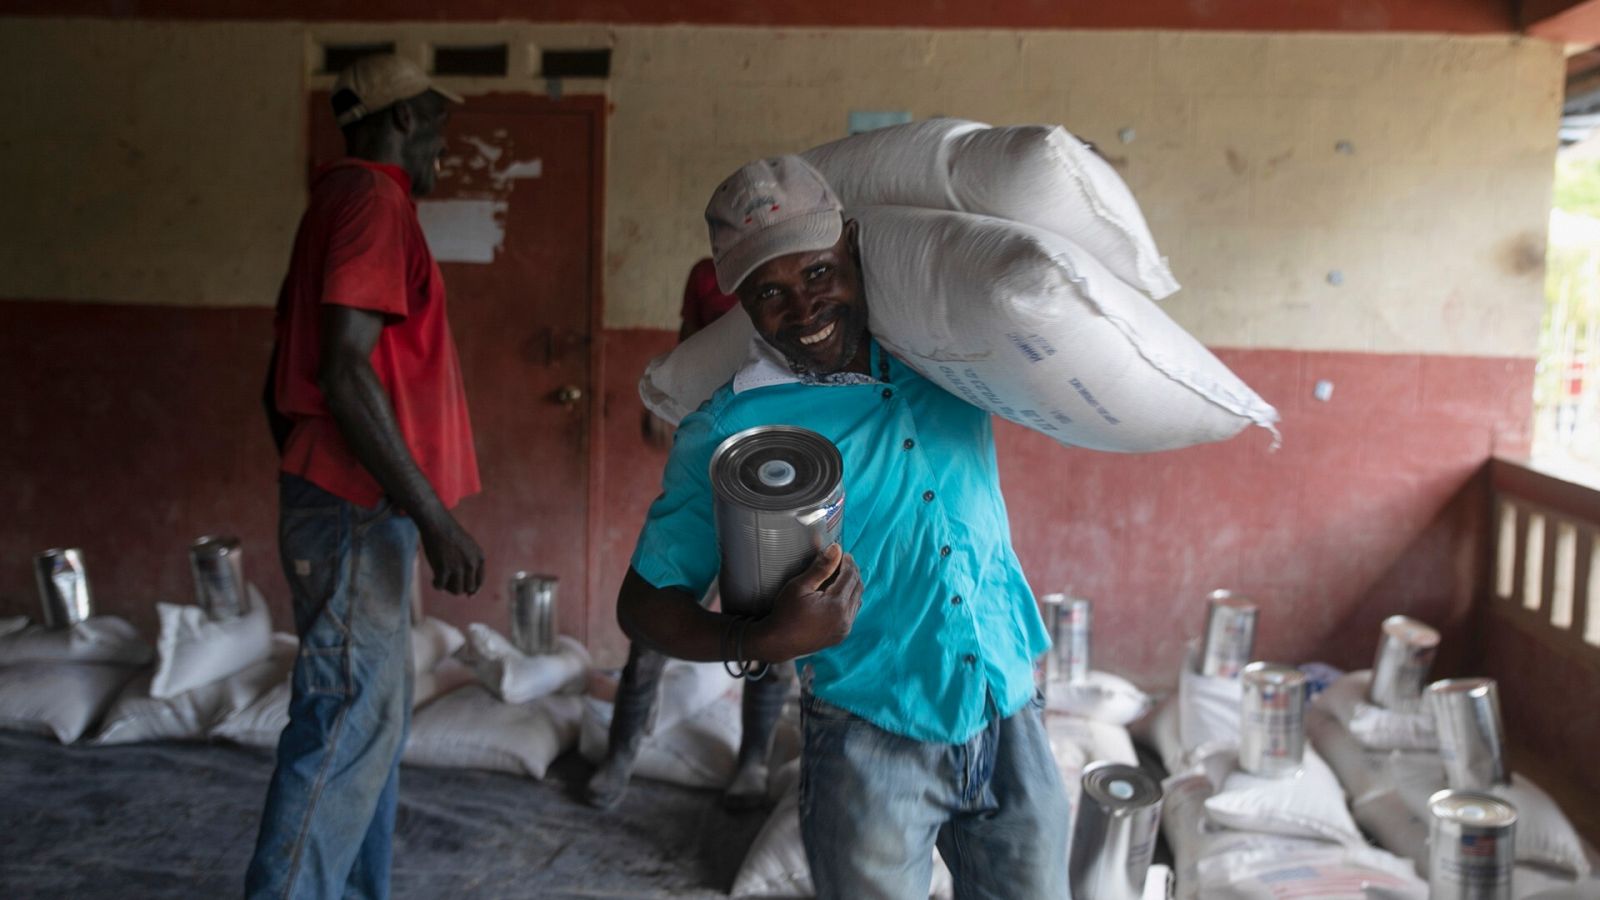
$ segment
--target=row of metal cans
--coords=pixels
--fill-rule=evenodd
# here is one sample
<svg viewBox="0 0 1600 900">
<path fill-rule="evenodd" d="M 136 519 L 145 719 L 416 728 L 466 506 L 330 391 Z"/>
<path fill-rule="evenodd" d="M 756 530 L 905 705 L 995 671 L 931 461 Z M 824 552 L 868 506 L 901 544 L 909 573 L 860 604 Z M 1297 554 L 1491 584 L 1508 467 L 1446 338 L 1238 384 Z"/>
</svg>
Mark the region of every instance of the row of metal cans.
<svg viewBox="0 0 1600 900">
<path fill-rule="evenodd" d="M 1440 641 L 1439 632 L 1426 624 L 1398 614 L 1383 621 L 1366 699 L 1373 705 L 1401 713 L 1430 715 L 1436 726 L 1449 787 L 1430 797 L 1430 896 L 1439 900 L 1511 897 L 1517 812 L 1512 804 L 1492 792 L 1509 783 L 1504 750 L 1504 731 L 1496 683 L 1489 678 L 1454 678 L 1427 682 Z M 1252 660 L 1258 611 L 1255 603 L 1226 590 L 1212 593 L 1196 667 L 1200 675 L 1241 678 L 1240 768 L 1265 778 L 1291 776 L 1301 769 L 1305 742 L 1304 706 L 1308 701 L 1306 676 L 1293 667 Z"/>
<path fill-rule="evenodd" d="M 192 542 L 188 553 L 197 604 L 214 619 L 226 619 L 244 614 L 250 606 L 243 576 L 241 543 L 235 536 L 207 535 Z M 95 615 L 94 600 L 83 552 L 80 548 L 53 548 L 34 555 L 34 573 L 40 604 L 41 621 L 48 629 L 69 629 Z"/>
</svg>

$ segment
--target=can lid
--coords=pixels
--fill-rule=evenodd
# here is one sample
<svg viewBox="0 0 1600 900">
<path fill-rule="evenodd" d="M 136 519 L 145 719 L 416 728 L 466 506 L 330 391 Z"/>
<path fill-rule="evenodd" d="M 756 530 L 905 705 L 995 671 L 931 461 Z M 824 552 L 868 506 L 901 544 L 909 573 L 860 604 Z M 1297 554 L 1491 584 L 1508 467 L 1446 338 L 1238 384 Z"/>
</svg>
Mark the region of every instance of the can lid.
<svg viewBox="0 0 1600 900">
<path fill-rule="evenodd" d="M 226 535 L 205 535 L 195 540 L 191 546 L 191 551 L 198 556 L 208 556 L 221 557 L 238 550 L 240 546 L 240 542 L 238 538 Z"/>
<path fill-rule="evenodd" d="M 1296 667 L 1260 661 L 1248 663 L 1241 671 L 1241 678 L 1254 683 L 1288 687 L 1303 686 L 1306 681 L 1306 675 Z"/>
<path fill-rule="evenodd" d="M 1102 760 L 1089 764 L 1083 771 L 1081 780 L 1083 792 L 1102 806 L 1115 810 L 1145 808 L 1160 802 L 1163 796 L 1161 787 L 1149 774 L 1134 766 Z"/>
<path fill-rule="evenodd" d="M 1428 801 L 1429 810 L 1435 819 L 1470 827 L 1489 828 L 1499 828 L 1515 824 L 1518 817 L 1515 806 L 1502 798 L 1484 792 L 1446 789 L 1433 794 Z"/>
<path fill-rule="evenodd" d="M 1233 609 L 1254 611 L 1257 606 L 1255 602 L 1230 590 L 1224 589 L 1212 590 L 1208 598 L 1211 605 Z"/>
<path fill-rule="evenodd" d="M 1437 647 L 1440 642 L 1440 634 L 1436 629 L 1416 619 L 1402 615 L 1393 615 L 1383 621 L 1381 628 L 1384 635 L 1392 637 L 1409 645 L 1421 648 Z"/>
<path fill-rule="evenodd" d="M 1060 605 L 1066 603 L 1066 595 L 1063 593 L 1050 593 L 1042 595 L 1041 600 L 1044 604 L 1051 605 Z"/>
<path fill-rule="evenodd" d="M 816 432 L 792 426 L 760 426 L 737 433 L 723 441 L 712 455 L 709 473 L 714 492 L 720 500 L 742 507 L 764 511 L 793 511 L 826 503 L 833 498 L 841 483 L 843 468 L 841 455 L 831 441 Z"/>
<path fill-rule="evenodd" d="M 1495 679 L 1482 677 L 1465 677 L 1461 678 L 1442 679 L 1429 684 L 1426 689 L 1429 694 L 1442 695 L 1465 694 L 1471 696 L 1479 696 L 1497 692 Z"/>
<path fill-rule="evenodd" d="M 513 572 L 511 579 L 512 586 L 527 583 L 538 585 L 547 583 L 553 585 L 559 582 L 558 576 L 542 574 L 521 570 Z"/>
</svg>

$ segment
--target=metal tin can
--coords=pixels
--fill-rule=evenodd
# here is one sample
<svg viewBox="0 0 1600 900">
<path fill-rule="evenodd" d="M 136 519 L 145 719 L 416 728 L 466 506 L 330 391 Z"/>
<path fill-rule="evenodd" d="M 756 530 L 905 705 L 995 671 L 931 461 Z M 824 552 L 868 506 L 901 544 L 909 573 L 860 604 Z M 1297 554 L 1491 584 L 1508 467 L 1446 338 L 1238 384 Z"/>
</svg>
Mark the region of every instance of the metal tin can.
<svg viewBox="0 0 1600 900">
<path fill-rule="evenodd" d="M 1484 790 L 1509 783 L 1504 751 L 1504 731 L 1495 679 L 1475 677 L 1439 680 L 1429 685 L 1426 692 L 1439 737 L 1441 760 L 1445 766 L 1450 789 L 1467 791 Z"/>
<path fill-rule="evenodd" d="M 242 615 L 248 610 L 249 601 L 242 572 L 242 549 L 238 539 L 230 536 L 207 535 L 197 539 L 191 546 L 189 554 L 197 604 L 213 619 L 227 619 Z"/>
<path fill-rule="evenodd" d="M 1240 767 L 1248 773 L 1264 777 L 1282 777 L 1292 775 L 1300 770 L 1304 753 L 1305 737 L 1304 711 L 1306 678 L 1297 668 L 1255 661 L 1246 666 L 1241 673 L 1242 685 L 1241 726 L 1239 753 Z"/>
<path fill-rule="evenodd" d="M 1440 642 L 1439 632 L 1426 624 L 1403 615 L 1389 616 L 1382 624 L 1380 640 L 1373 668 L 1368 698 L 1374 705 L 1400 712 L 1420 711 L 1424 684 Z"/>
<path fill-rule="evenodd" d="M 1045 681 L 1081 682 L 1087 679 L 1090 669 L 1090 640 L 1092 624 L 1092 604 L 1088 599 L 1068 598 L 1065 594 L 1054 593 L 1043 596 L 1046 609 L 1046 623 L 1053 643 L 1045 659 Z"/>
<path fill-rule="evenodd" d="M 714 453 L 709 467 L 715 498 L 715 520 L 721 559 L 719 583 L 723 612 L 748 615 L 765 615 L 782 586 L 809 566 L 818 552 L 840 539 L 844 502 L 842 457 L 831 442 L 815 432 L 791 426 L 763 426 L 744 430 L 724 440 Z"/>
<path fill-rule="evenodd" d="M 555 607 L 558 579 L 554 576 L 518 571 L 511 578 L 511 642 L 523 653 L 530 656 L 553 653 L 555 649 Z"/>
<path fill-rule="evenodd" d="M 76 548 L 55 548 L 36 554 L 34 560 L 36 583 L 40 599 L 43 625 L 49 629 L 68 629 L 93 616 L 92 597 L 81 550 Z"/>
<path fill-rule="evenodd" d="M 1199 674 L 1216 677 L 1236 677 L 1250 661 L 1253 653 L 1257 607 L 1255 603 L 1228 590 L 1216 590 L 1210 594 L 1204 631 L 1199 658 Z"/>
<path fill-rule="evenodd" d="M 1161 818 L 1162 788 L 1152 777 L 1135 766 L 1099 760 L 1086 766 L 1081 777 L 1082 790 L 1069 852 L 1071 896 L 1101 900 L 1138 900 L 1143 896 L 1144 885 L 1155 847 Z"/>
<path fill-rule="evenodd" d="M 1493 795 L 1471 791 L 1445 790 L 1433 794 L 1428 801 L 1430 813 L 1429 864 L 1430 900 L 1511 900 L 1514 867 L 1514 848 L 1517 812 L 1513 805 Z"/>
</svg>

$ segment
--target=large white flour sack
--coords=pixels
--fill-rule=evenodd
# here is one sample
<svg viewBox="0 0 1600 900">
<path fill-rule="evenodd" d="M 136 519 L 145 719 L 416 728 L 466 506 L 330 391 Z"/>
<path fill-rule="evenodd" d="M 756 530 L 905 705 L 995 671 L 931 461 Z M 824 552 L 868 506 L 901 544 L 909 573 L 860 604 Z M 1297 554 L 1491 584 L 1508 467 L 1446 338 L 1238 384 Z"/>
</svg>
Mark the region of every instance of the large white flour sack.
<svg viewBox="0 0 1600 900">
<path fill-rule="evenodd" d="M 1041 229 L 983 216 L 897 207 L 856 209 L 872 332 L 892 353 L 940 386 L 989 411 L 1073 446 L 1120 452 L 1157 451 L 1230 438 L 1251 423 L 1271 428 L 1278 413 L 1150 300 L 1120 280 L 1072 241 Z"/>
</svg>

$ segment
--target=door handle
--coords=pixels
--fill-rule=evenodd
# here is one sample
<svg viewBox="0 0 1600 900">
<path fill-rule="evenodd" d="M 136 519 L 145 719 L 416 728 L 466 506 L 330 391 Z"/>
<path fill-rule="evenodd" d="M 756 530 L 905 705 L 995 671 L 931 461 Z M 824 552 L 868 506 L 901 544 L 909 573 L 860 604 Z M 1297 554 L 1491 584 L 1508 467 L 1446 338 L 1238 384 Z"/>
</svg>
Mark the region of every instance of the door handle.
<svg viewBox="0 0 1600 900">
<path fill-rule="evenodd" d="M 555 395 L 556 402 L 570 409 L 574 407 L 583 399 L 584 393 L 580 387 L 568 384 L 558 389 Z"/>
</svg>

